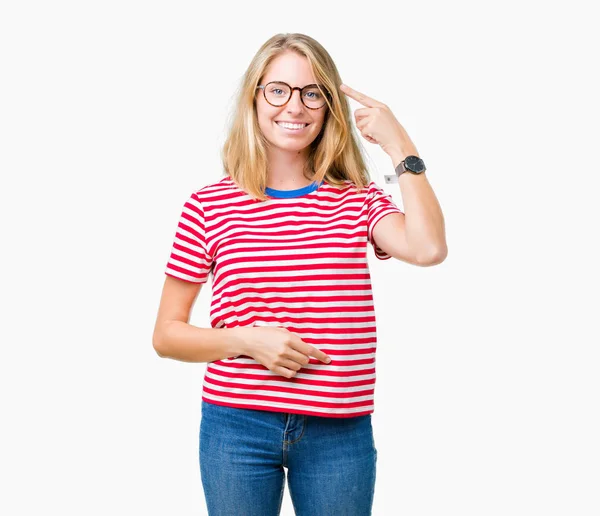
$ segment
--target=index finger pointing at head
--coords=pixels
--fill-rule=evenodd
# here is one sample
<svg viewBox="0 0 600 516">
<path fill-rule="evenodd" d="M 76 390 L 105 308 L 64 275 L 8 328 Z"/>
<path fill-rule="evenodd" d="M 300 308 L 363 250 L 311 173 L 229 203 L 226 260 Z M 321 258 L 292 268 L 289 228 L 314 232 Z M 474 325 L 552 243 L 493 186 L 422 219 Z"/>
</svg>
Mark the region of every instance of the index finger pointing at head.
<svg viewBox="0 0 600 516">
<path fill-rule="evenodd" d="M 367 107 L 381 107 L 382 103 L 379 102 L 374 99 L 367 96 L 355 90 L 344 84 L 339 87 L 346 95 L 352 98 Z"/>
</svg>

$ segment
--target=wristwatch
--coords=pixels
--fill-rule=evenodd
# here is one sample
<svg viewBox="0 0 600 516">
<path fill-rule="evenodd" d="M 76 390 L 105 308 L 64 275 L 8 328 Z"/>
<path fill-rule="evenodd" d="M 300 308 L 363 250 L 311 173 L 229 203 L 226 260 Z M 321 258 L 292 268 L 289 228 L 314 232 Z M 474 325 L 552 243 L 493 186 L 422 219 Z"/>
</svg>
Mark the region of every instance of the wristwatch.
<svg viewBox="0 0 600 516">
<path fill-rule="evenodd" d="M 406 172 L 410 172 L 414 174 L 420 174 L 426 171 L 426 168 L 423 160 L 417 156 L 409 155 L 396 167 L 395 172 L 398 178 L 402 173 Z"/>
</svg>

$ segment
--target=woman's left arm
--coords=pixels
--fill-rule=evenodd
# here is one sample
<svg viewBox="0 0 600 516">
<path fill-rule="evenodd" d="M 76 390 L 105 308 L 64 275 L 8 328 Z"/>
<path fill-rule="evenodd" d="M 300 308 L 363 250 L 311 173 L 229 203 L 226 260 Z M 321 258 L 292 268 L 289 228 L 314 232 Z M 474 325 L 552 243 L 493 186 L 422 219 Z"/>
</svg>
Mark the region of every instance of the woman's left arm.
<svg viewBox="0 0 600 516">
<path fill-rule="evenodd" d="M 426 172 L 419 174 L 405 172 L 398 177 L 404 210 L 404 235 L 397 235 L 398 239 L 402 238 L 415 256 L 429 256 L 430 264 L 439 263 L 445 259 L 448 251 L 446 242 L 444 217 L 440 205 L 426 176 Z M 358 109 L 354 113 L 357 127 L 365 139 L 371 143 L 379 144 L 391 158 L 394 169 L 409 155 L 419 156 L 417 149 L 404 128 L 396 118 L 388 106 L 342 84 L 341 91 L 366 107 Z M 398 227 L 401 225 L 389 225 L 386 227 Z"/>
<path fill-rule="evenodd" d="M 426 176 L 426 172 L 416 174 L 405 172 L 398 177 L 405 215 L 405 225 L 406 239 L 411 247 L 421 250 L 421 254 L 431 256 L 434 263 L 439 263 L 445 259 L 448 253 L 445 232 L 445 223 L 442 211 L 436 196 Z M 419 156 L 416 147 L 409 151 L 406 147 L 404 151 L 394 151 L 391 155 L 394 169 L 409 155 Z"/>
</svg>

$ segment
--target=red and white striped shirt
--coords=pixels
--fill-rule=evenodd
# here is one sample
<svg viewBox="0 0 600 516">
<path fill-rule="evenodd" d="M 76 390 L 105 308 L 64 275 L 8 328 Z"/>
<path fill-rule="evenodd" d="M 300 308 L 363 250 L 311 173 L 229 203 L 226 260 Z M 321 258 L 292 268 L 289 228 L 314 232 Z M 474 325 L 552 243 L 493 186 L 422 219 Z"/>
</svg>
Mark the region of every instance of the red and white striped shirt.
<svg viewBox="0 0 600 516">
<path fill-rule="evenodd" d="M 367 255 L 367 243 L 372 244 L 377 258 L 383 260 L 391 258 L 373 242 L 372 230 L 383 216 L 401 211 L 390 196 L 373 182 L 361 190 L 347 180 L 342 188 L 325 182 L 290 191 L 267 189 L 268 201 L 253 200 L 227 176 L 194 192 L 184 204 L 165 271 L 167 275 L 194 283 L 206 283 L 212 272 L 211 328 L 269 325 L 283 327 L 297 334 L 305 342 L 327 353 L 333 359 L 328 365 L 314 358 L 291 378 L 282 377 L 245 354 L 209 362 L 204 375 L 202 400 L 224 406 L 332 417 L 353 417 L 374 412 L 375 371 L 377 338 L 375 313 Z"/>
</svg>

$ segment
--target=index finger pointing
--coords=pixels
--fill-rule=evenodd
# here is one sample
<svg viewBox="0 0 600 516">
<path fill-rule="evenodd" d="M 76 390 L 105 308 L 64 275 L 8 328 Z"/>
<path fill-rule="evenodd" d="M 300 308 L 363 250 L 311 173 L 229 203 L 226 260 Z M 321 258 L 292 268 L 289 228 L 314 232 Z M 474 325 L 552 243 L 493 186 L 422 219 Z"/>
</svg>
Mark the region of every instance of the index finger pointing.
<svg viewBox="0 0 600 516">
<path fill-rule="evenodd" d="M 326 363 L 331 363 L 331 358 L 326 353 L 319 349 L 311 345 L 304 342 L 297 333 L 293 332 L 289 332 L 298 337 L 299 341 L 294 348 L 304 354 L 304 355 L 316 358 L 316 359 Z"/>
<path fill-rule="evenodd" d="M 344 84 L 340 84 L 340 89 L 348 96 L 352 98 L 365 106 L 370 107 L 381 107 L 382 103 L 379 102 L 374 99 L 367 96 L 355 90 Z"/>
</svg>

